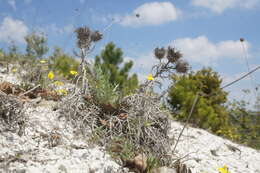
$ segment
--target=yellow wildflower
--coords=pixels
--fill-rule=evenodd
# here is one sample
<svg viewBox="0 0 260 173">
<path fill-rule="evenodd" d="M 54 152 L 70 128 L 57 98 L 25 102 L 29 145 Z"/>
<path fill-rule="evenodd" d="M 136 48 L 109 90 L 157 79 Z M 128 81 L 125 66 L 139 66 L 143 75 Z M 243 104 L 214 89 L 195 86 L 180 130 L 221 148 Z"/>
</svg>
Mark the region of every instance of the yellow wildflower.
<svg viewBox="0 0 260 173">
<path fill-rule="evenodd" d="M 17 70 L 18 69 L 14 68 L 12 70 L 13 73 L 17 72 Z"/>
<path fill-rule="evenodd" d="M 149 74 L 147 77 L 147 80 L 151 81 L 152 80 L 153 82 L 154 79 L 152 75 L 153 74 Z"/>
<path fill-rule="evenodd" d="M 56 81 L 55 80 L 54 85 L 59 86 L 65 85 L 64 84 L 64 83 L 60 81 Z"/>
<path fill-rule="evenodd" d="M 48 74 L 48 77 L 51 81 L 54 77 L 54 74 L 51 70 Z"/>
<path fill-rule="evenodd" d="M 44 60 L 40 60 L 41 61 L 39 62 L 43 64 L 47 62 Z"/>
<path fill-rule="evenodd" d="M 219 173 L 230 173 L 228 170 L 228 168 L 225 164 L 222 168 L 218 168 Z"/>
<path fill-rule="evenodd" d="M 60 89 L 58 90 L 55 91 L 60 95 L 64 95 L 65 97 L 68 93 L 66 89 Z"/>
<path fill-rule="evenodd" d="M 222 134 L 222 130 L 219 130 L 215 133 L 219 134 Z"/>
<path fill-rule="evenodd" d="M 70 73 L 72 75 L 77 75 L 77 71 L 71 70 Z"/>
</svg>

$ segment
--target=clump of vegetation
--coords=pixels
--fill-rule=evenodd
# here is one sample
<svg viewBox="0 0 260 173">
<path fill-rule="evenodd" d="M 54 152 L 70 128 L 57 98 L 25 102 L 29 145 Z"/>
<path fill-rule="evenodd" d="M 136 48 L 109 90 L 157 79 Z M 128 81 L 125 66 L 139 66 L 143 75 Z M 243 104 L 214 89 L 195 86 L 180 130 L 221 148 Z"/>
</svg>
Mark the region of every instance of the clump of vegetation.
<svg viewBox="0 0 260 173">
<path fill-rule="evenodd" d="M 75 127 L 83 132 L 83 134 L 89 134 L 87 130 L 91 129 L 93 137 L 98 137 L 98 142 L 107 147 L 109 151 L 120 156 L 120 159 L 125 159 L 129 157 L 137 151 L 151 155 L 156 156 L 156 158 L 164 163 L 167 161 L 167 157 L 162 157 L 168 154 L 170 143 L 168 136 L 169 123 L 168 118 L 160 108 L 160 104 L 156 96 L 150 96 L 144 93 L 137 93 L 125 97 L 114 102 L 113 97 L 108 99 L 113 101 L 110 103 L 97 101 L 91 96 L 82 96 L 78 95 L 70 100 L 63 101 L 62 114 L 66 116 L 67 118 Z M 127 143 L 128 144 L 117 142 L 117 150 L 111 148 L 111 142 L 118 138 Z M 128 149 L 124 148 L 128 146 Z M 107 99 L 105 95 L 105 99 Z"/>
<path fill-rule="evenodd" d="M 18 133 L 20 135 L 24 134 L 23 133 L 24 127 L 26 121 L 23 110 L 23 104 L 17 100 L 16 99 L 16 98 L 9 95 L 7 95 L 4 93 L 0 93 L 0 132 L 6 131 L 10 131 Z"/>
<path fill-rule="evenodd" d="M 61 75 L 63 78 L 70 79 L 74 78 L 74 75 L 70 73 L 72 72 L 70 71 L 77 71 L 79 67 L 79 61 L 78 61 L 72 57 L 64 53 L 60 48 L 56 47 L 53 54 L 49 58 L 49 68 L 54 70 L 57 74 Z"/>
<path fill-rule="evenodd" d="M 92 75 L 93 76 L 89 75 L 89 79 L 90 93 L 91 97 L 96 101 L 96 104 L 101 105 L 108 105 L 117 106 L 119 103 L 120 96 L 120 92 L 118 86 L 111 83 L 109 79 L 110 75 L 107 73 L 103 72 L 100 66 L 101 65 L 95 65 L 94 72 Z"/>
<path fill-rule="evenodd" d="M 43 60 L 43 56 L 47 53 L 49 49 L 47 45 L 47 38 L 41 32 L 40 34 L 36 33 L 32 33 L 25 37 L 26 45 L 26 54 L 23 56 L 19 58 L 20 67 L 18 70 L 18 75 L 19 73 L 24 83 L 28 83 L 34 85 L 42 85 L 44 88 L 46 85 L 45 83 L 46 79 L 46 75 L 48 72 L 48 66 L 47 61 L 43 63 L 41 61 Z"/>
<path fill-rule="evenodd" d="M 48 52 L 49 49 L 47 45 L 47 39 L 45 35 L 44 37 L 44 33 L 39 33 L 33 32 L 35 33 L 30 34 L 25 37 L 25 40 L 27 44 L 26 49 L 26 58 L 33 59 L 31 60 L 38 59 L 42 59 L 44 55 Z"/>
<path fill-rule="evenodd" d="M 229 110 L 228 108 L 229 114 L 229 121 L 231 126 L 236 129 L 236 133 L 235 136 L 231 136 L 230 138 L 235 141 L 249 146 L 258 149 L 260 149 L 260 112 L 256 110 L 257 111 L 253 111 L 249 109 L 249 103 L 242 100 L 243 101 L 238 101 L 235 100 L 227 105 L 229 105 Z"/>
<path fill-rule="evenodd" d="M 114 158 L 121 160 L 125 164 L 135 156 L 142 153 L 149 157 L 149 162 L 148 166 L 150 171 L 154 165 L 170 165 L 171 161 L 170 145 L 171 141 L 168 136 L 169 124 L 169 117 L 165 114 L 165 110 L 161 109 L 160 102 L 160 97 L 152 92 L 156 80 L 164 75 L 170 75 L 176 72 L 181 73 L 187 72 L 188 68 L 188 64 L 181 59 L 181 54 L 173 48 L 169 47 L 165 52 L 165 55 L 161 56 L 157 65 L 152 68 L 155 70 L 155 75 L 150 74 L 145 84 L 139 86 L 139 90 L 137 90 L 136 76 L 128 77 L 128 73 L 134 63 L 130 62 L 124 64 L 122 68 L 118 67 L 123 61 L 121 49 L 116 49 L 114 43 L 109 43 L 99 56 L 96 57 L 95 64 L 92 66 L 85 61 L 85 49 L 89 50 L 91 42 L 88 42 L 92 31 L 83 27 L 82 31 L 86 32 L 83 38 L 79 36 L 79 29 L 77 29 L 78 41 L 78 46 L 80 50 L 82 58 L 82 73 L 77 77 L 83 81 L 88 81 L 87 85 L 78 85 L 74 92 L 64 99 L 62 105 L 61 112 L 73 126 L 85 135 L 89 135 L 90 129 L 92 133 L 89 139 L 105 146 Z M 157 57 L 157 49 L 155 49 L 155 56 Z M 127 80 L 133 84 L 128 85 Z"/>
<path fill-rule="evenodd" d="M 45 57 L 49 49 L 47 45 L 47 38 L 41 33 L 35 33 L 35 32 L 25 37 L 26 45 L 26 53 L 24 54 L 20 53 L 17 48 L 13 42 L 6 53 L 2 48 L 0 51 L 1 65 L 6 67 L 6 72 L 11 72 L 12 74 L 16 74 L 19 79 L 20 77 L 21 83 L 17 90 L 20 90 L 15 93 L 11 93 L 17 96 L 21 94 L 26 97 L 32 98 L 41 97 L 50 100 L 60 100 L 61 97 L 67 95 L 67 90 L 61 87 L 62 81 L 67 79 L 71 79 L 75 77 L 79 63 L 79 62 L 70 56 L 62 52 L 62 49 L 56 48 L 53 55 L 48 57 Z M 24 94 L 22 93 L 27 91 L 31 91 Z"/>
<path fill-rule="evenodd" d="M 185 121 L 191 108 L 197 93 L 199 93 L 199 98 L 189 122 L 193 125 L 210 131 L 216 134 L 227 138 L 239 143 L 242 143 L 255 148 L 259 148 L 260 141 L 259 126 L 259 112 L 249 110 L 249 103 L 243 101 L 234 101 L 230 103 L 227 102 L 227 94 L 221 87 L 221 80 L 219 75 L 210 68 L 204 68 L 204 69 L 181 76 L 176 75 L 172 76 L 173 84 L 168 94 L 168 103 L 175 118 L 182 121 Z"/>
<path fill-rule="evenodd" d="M 5 67 L 5 72 L 7 73 L 11 72 L 12 68 L 17 65 L 17 61 L 19 60 L 20 53 L 19 55 L 18 49 L 14 42 L 12 41 L 10 46 L 8 48 L 8 52 L 6 52 L 2 49 L 0 49 L 0 62 L 2 67 Z"/>
<path fill-rule="evenodd" d="M 192 72 L 186 75 L 181 76 L 173 75 L 173 84 L 169 92 L 168 98 L 169 96 L 168 102 L 173 112 L 175 117 L 180 120 L 186 120 L 195 98 L 197 93 L 200 95 L 192 116 L 189 122 L 197 126 L 202 128 L 211 130 L 212 132 L 216 132 L 219 130 L 225 131 L 228 127 L 228 113 L 224 104 L 226 103 L 227 99 L 227 94 L 221 87 L 221 80 L 217 73 L 212 71 L 213 70 L 209 68 L 197 71 L 196 73 Z"/>
</svg>

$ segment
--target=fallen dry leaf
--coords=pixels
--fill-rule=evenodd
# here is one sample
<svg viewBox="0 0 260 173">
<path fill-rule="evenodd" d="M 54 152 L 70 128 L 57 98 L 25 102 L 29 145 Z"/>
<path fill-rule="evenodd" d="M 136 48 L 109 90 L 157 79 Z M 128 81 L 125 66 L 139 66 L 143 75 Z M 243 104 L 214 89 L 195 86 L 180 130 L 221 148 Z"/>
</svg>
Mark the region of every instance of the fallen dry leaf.
<svg viewBox="0 0 260 173">
<path fill-rule="evenodd" d="M 128 114 L 126 113 L 122 113 L 118 115 L 118 119 L 119 118 L 123 120 L 127 119 L 128 118 Z"/>
<path fill-rule="evenodd" d="M 0 90 L 7 94 L 12 94 L 14 91 L 14 87 L 12 83 L 8 82 L 3 82 L 1 83 L 0 84 Z"/>
<path fill-rule="evenodd" d="M 144 154 L 141 154 L 137 155 L 134 159 L 134 164 L 137 169 L 142 173 L 146 170 L 147 166 L 147 158 Z"/>
</svg>

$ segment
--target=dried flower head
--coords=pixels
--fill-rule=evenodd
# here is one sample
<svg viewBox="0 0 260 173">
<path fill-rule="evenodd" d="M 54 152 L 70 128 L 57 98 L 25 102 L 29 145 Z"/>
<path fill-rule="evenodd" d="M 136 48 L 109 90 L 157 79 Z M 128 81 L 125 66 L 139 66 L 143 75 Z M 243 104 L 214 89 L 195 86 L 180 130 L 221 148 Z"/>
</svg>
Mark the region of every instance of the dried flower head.
<svg viewBox="0 0 260 173">
<path fill-rule="evenodd" d="M 174 48 L 173 48 L 169 46 L 167 52 L 167 58 L 169 61 L 173 63 L 178 61 L 182 56 L 182 54 Z"/>
<path fill-rule="evenodd" d="M 180 60 L 176 62 L 176 67 L 175 67 L 177 72 L 180 73 L 186 73 L 188 70 L 189 66 L 187 62 L 182 60 Z"/>
<path fill-rule="evenodd" d="M 103 35 L 98 31 L 95 31 L 91 33 L 91 40 L 94 42 L 96 42 L 102 39 Z"/>
<path fill-rule="evenodd" d="M 77 38 L 78 42 L 77 43 L 79 48 L 85 48 L 89 47 L 91 34 L 91 30 L 87 27 L 86 26 L 84 27 L 80 27 L 75 30 L 76 34 L 77 34 Z"/>
<path fill-rule="evenodd" d="M 163 48 L 158 48 L 158 47 L 154 49 L 154 54 L 156 58 L 160 60 L 160 59 L 164 58 L 165 54 L 166 54 L 166 50 L 162 47 Z"/>
</svg>

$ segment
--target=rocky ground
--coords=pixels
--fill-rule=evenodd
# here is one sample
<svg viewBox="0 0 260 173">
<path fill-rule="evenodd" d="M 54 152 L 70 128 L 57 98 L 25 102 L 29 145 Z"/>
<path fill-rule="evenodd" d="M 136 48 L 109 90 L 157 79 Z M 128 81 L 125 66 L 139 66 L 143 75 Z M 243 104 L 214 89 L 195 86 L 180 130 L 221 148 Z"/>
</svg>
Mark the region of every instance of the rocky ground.
<svg viewBox="0 0 260 173">
<path fill-rule="evenodd" d="M 128 172 L 127 169 L 123 169 L 114 161 L 110 157 L 104 150 L 104 148 L 95 146 L 89 144 L 87 139 L 79 134 L 75 134 L 72 127 L 66 123 L 66 122 L 55 109 L 57 102 L 38 99 L 25 104 L 25 113 L 27 120 L 23 135 L 20 136 L 13 132 L 8 131 L 0 132 L 0 172 L 7 173 L 17 172 L 18 173 L 57 173 L 61 172 L 68 173 L 105 173 Z M 192 170 L 192 173 L 217 173 L 219 168 L 227 165 L 229 169 L 230 173 L 260 173 L 260 151 L 230 142 L 230 141 L 214 135 L 204 130 L 190 127 L 188 127 L 185 131 L 174 153 L 176 155 L 183 158 L 184 163 Z M 171 121 L 171 125 L 170 136 L 177 138 L 183 126 L 180 122 Z M 19 83 L 15 77 L 16 76 L 0 74 L 0 82 L 7 81 L 13 83 Z"/>
<path fill-rule="evenodd" d="M 188 158 L 184 159 L 186 164 L 193 172 L 198 173 L 217 173 L 218 168 L 223 167 L 224 165 L 228 166 L 230 173 L 260 173 L 260 151 L 244 146 L 234 143 L 226 139 L 221 138 L 206 131 L 201 129 L 194 128 L 188 127 L 184 132 L 179 144 L 178 143 L 176 153 L 180 156 L 184 156 L 188 154 Z M 172 121 L 172 125 L 170 135 L 178 136 L 183 126 L 178 122 Z"/>
</svg>

